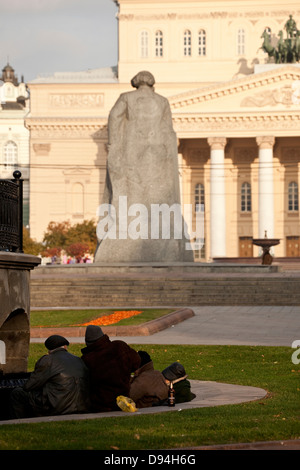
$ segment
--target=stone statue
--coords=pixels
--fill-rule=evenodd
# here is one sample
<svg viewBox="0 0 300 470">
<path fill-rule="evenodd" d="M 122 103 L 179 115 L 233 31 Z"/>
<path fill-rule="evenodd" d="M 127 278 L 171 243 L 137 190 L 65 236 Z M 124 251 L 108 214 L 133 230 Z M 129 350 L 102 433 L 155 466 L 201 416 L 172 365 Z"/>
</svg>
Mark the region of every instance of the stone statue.
<svg viewBox="0 0 300 470">
<path fill-rule="evenodd" d="M 171 219 L 170 226 L 170 237 L 157 236 L 157 217 L 155 226 L 152 210 L 163 204 L 166 211 L 173 205 L 180 205 L 180 197 L 177 146 L 177 138 L 173 129 L 171 112 L 168 100 L 154 91 L 154 76 L 149 72 L 141 71 L 130 82 L 137 90 L 121 94 L 111 110 L 108 121 L 108 148 L 107 171 L 103 201 L 100 207 L 100 215 L 104 215 L 103 210 L 107 209 L 105 218 L 99 221 L 97 228 L 98 245 L 95 256 L 95 262 L 115 262 L 193 261 L 192 250 L 185 250 L 187 239 L 175 237 L 173 232 L 179 229 Z M 184 227 L 183 220 L 180 214 L 180 224 Z M 108 222 L 104 233 L 104 222 Z"/>
</svg>

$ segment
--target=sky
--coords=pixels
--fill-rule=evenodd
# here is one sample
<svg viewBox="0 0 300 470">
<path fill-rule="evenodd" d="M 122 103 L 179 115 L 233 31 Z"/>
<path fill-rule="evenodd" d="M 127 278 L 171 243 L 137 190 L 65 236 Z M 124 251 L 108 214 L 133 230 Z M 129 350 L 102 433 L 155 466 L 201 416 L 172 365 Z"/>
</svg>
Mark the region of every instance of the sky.
<svg viewBox="0 0 300 470">
<path fill-rule="evenodd" d="M 117 35 L 117 23 L 116 14 L 118 9 L 113 0 L 0 0 L 0 69 L 2 70 L 8 62 L 14 69 L 20 82 L 22 75 L 27 83 L 44 74 L 52 75 L 56 72 L 80 71 L 117 65 L 118 58 Z"/>
</svg>

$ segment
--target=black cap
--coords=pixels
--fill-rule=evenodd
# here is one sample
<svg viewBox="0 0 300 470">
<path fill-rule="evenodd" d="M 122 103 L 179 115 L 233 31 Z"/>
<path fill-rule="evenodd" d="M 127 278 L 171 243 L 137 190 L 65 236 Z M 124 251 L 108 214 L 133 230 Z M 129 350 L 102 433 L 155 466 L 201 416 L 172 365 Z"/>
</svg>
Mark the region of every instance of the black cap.
<svg viewBox="0 0 300 470">
<path fill-rule="evenodd" d="M 141 367 L 146 364 L 150 362 L 151 362 L 151 358 L 149 354 L 145 351 L 138 351 L 138 353 L 141 358 L 141 362 L 140 367 Z"/>
<path fill-rule="evenodd" d="M 99 326 L 95 325 L 88 325 L 86 329 L 85 336 L 85 341 L 87 345 L 92 343 L 96 341 L 105 334 L 103 333 L 102 329 Z"/>
<path fill-rule="evenodd" d="M 65 338 L 63 336 L 57 335 L 53 335 L 48 338 L 47 339 L 44 344 L 47 349 L 51 351 L 59 347 L 61 347 L 65 345 L 69 346 L 69 341 Z"/>
<path fill-rule="evenodd" d="M 183 366 L 183 365 L 177 362 L 175 362 L 173 363 L 162 371 L 162 373 L 166 379 L 170 381 L 174 381 L 187 375 Z"/>
</svg>

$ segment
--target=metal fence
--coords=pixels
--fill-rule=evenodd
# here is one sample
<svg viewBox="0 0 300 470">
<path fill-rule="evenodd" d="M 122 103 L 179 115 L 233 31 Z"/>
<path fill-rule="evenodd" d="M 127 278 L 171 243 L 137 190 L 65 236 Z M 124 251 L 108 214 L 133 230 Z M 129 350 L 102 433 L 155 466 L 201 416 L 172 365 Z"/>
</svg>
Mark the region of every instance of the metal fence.
<svg viewBox="0 0 300 470">
<path fill-rule="evenodd" d="M 21 172 L 16 170 L 13 174 L 14 179 L 10 180 L 6 179 L 0 179 L 0 251 L 23 252 L 23 181 L 21 178 Z"/>
</svg>

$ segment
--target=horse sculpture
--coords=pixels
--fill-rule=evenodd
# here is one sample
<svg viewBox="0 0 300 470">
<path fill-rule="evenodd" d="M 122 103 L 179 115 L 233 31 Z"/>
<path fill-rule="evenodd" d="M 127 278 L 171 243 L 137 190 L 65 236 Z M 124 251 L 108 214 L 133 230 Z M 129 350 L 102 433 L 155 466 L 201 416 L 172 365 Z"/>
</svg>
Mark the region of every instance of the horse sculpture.
<svg viewBox="0 0 300 470">
<path fill-rule="evenodd" d="M 288 56 L 290 48 L 289 47 L 289 43 L 287 39 L 283 39 L 283 31 L 281 30 L 278 35 L 279 36 L 279 40 L 277 46 L 278 53 L 277 58 L 277 62 L 275 63 L 287 63 L 288 61 Z"/>
<path fill-rule="evenodd" d="M 271 41 L 269 33 L 266 31 L 264 31 L 261 37 L 262 38 L 264 39 L 262 46 L 259 48 L 261 49 L 268 54 L 269 57 L 275 57 L 275 52 L 276 52 L 275 48 L 271 43 Z"/>
<path fill-rule="evenodd" d="M 300 31 L 296 29 L 296 24 L 291 15 L 290 14 L 290 18 L 286 24 L 287 37 L 285 40 L 283 37 L 283 31 L 281 30 L 278 34 L 279 38 L 276 47 L 272 45 L 270 34 L 266 29 L 262 34 L 261 38 L 263 38 L 263 45 L 259 48 L 268 54 L 269 58 L 274 58 L 275 64 L 288 63 L 295 63 L 300 61 Z"/>
<path fill-rule="evenodd" d="M 292 48 L 293 58 L 292 62 L 296 62 L 300 61 L 300 31 L 297 31 L 296 36 L 293 42 L 294 43 Z"/>
</svg>

